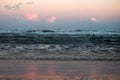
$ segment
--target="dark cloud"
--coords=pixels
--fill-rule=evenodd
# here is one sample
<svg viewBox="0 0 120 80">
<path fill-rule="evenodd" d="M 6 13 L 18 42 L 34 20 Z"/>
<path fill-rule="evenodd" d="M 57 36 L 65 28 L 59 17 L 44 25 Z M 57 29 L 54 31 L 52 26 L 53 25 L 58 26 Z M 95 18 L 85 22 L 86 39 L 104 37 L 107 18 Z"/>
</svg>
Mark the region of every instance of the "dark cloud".
<svg viewBox="0 0 120 80">
<path fill-rule="evenodd" d="M 6 5 L 3 7 L 9 10 L 19 10 L 21 6 L 22 7 L 24 5 L 32 5 L 33 3 L 33 1 L 29 2 L 23 3 L 19 3 L 12 6 L 10 5 Z"/>
<path fill-rule="evenodd" d="M 33 1 L 29 2 L 24 3 L 26 4 L 33 4 Z"/>
</svg>

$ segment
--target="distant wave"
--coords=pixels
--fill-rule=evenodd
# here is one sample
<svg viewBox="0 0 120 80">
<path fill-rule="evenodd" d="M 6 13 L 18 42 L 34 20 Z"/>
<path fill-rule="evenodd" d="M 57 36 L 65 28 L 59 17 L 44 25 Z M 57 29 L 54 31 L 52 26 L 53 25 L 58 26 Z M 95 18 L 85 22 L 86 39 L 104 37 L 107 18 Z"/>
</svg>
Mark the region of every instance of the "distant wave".
<svg viewBox="0 0 120 80">
<path fill-rule="evenodd" d="M 93 34 L 33 34 L 17 33 L 0 33 L 0 43 L 16 43 L 31 44 L 75 44 L 86 43 L 101 44 L 120 44 L 120 35 L 112 34 L 101 35 Z"/>
</svg>

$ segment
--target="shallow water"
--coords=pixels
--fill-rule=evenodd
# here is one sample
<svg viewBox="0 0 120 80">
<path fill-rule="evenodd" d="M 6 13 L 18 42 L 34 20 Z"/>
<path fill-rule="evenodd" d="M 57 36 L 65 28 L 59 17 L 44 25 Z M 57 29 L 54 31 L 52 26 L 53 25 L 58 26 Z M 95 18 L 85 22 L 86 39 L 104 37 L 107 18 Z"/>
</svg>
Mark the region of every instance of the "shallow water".
<svg viewBox="0 0 120 80">
<path fill-rule="evenodd" d="M 120 61 L 120 46 L 118 45 L 96 45 L 84 43 L 82 44 L 6 44 L 2 43 L 1 45 L 0 43 L 0 59 L 21 59 L 19 60 L 25 59 L 44 60 L 103 60 L 101 61 L 107 60 Z"/>
<path fill-rule="evenodd" d="M 101 61 L 93 61 L 95 62 L 89 61 L 33 61 L 15 60 L 0 60 L 0 80 L 120 80 L 120 62 L 115 62 Z"/>
</svg>

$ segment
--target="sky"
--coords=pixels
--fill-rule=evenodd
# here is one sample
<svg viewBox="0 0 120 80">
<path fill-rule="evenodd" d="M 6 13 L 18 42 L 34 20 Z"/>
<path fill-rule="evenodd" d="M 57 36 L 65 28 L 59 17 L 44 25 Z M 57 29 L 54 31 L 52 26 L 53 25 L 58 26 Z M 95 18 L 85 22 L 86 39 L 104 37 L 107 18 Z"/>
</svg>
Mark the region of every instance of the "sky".
<svg viewBox="0 0 120 80">
<path fill-rule="evenodd" d="M 120 30 L 120 0 L 0 0 L 0 28 L 11 29 L 77 29 L 94 30 Z"/>
</svg>

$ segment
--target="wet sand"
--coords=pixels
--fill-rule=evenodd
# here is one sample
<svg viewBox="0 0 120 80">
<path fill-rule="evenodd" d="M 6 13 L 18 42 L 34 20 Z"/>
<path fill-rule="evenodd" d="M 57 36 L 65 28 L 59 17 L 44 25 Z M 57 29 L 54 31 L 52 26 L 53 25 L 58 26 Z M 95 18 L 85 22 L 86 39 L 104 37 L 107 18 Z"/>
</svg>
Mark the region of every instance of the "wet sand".
<svg viewBox="0 0 120 80">
<path fill-rule="evenodd" d="M 22 60 L 0 60 L 0 80 L 120 80 L 120 62 L 114 61 L 42 61 Z"/>
</svg>

